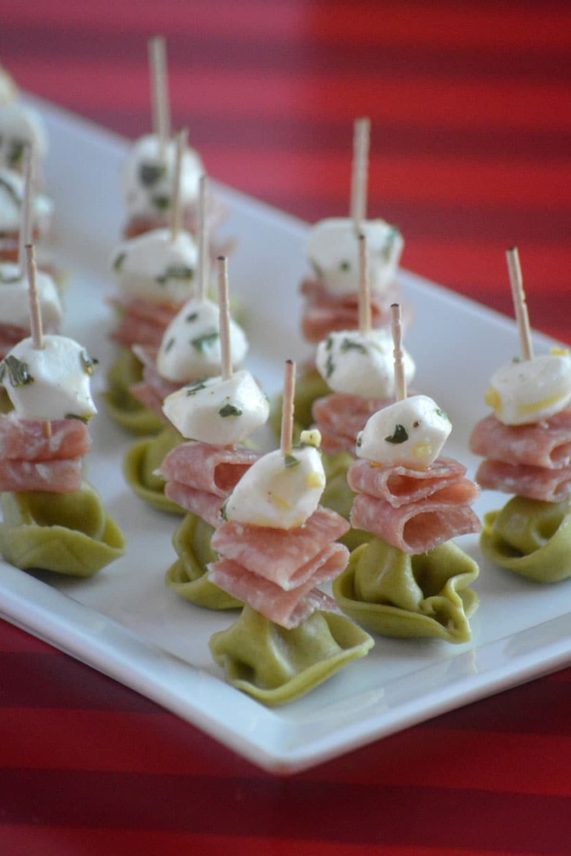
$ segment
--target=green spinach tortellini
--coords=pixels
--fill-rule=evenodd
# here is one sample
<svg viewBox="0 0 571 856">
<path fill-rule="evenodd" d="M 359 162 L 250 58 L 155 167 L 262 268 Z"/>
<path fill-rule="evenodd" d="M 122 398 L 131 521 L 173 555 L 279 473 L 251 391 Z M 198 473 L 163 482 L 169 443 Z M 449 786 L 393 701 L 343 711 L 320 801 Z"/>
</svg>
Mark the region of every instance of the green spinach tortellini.
<svg viewBox="0 0 571 856">
<path fill-rule="evenodd" d="M 214 610 L 239 609 L 243 604 L 207 579 L 207 564 L 216 560 L 217 556 L 211 546 L 211 539 L 214 529 L 197 515 L 188 513 L 173 535 L 173 544 L 179 558 L 168 570 L 166 576 L 166 584 L 174 590 L 182 597 L 195 605 Z"/>
<path fill-rule="evenodd" d="M 118 357 L 107 374 L 108 389 L 104 395 L 107 410 L 111 418 L 125 430 L 132 434 L 140 436 L 155 434 L 163 429 L 164 423 L 155 413 L 132 396 L 129 387 L 141 381 L 143 366 L 129 348 L 122 348 Z"/>
<path fill-rule="evenodd" d="M 84 482 L 80 490 L 70 493 L 27 492 L 2 494 L 1 502 L 3 521 L 0 525 L 0 552 L 9 563 L 22 569 L 40 569 L 73 576 L 89 577 L 124 553 L 125 539 L 120 529 L 105 511 L 100 497 L 90 485 Z"/>
<path fill-rule="evenodd" d="M 477 564 L 451 541 L 420 555 L 406 554 L 377 538 L 373 538 L 352 552 L 348 567 L 333 583 L 334 595 L 341 609 L 369 630 L 385 636 L 398 637 L 435 637 L 451 642 L 467 642 L 471 635 L 469 620 L 478 605 L 478 596 L 469 586 L 477 578 L 479 571 Z"/>
<path fill-rule="evenodd" d="M 182 515 L 186 512 L 177 504 L 166 497 L 164 491 L 165 480 L 154 473 L 160 466 L 165 456 L 176 446 L 183 441 L 182 437 L 172 426 L 163 427 L 162 432 L 156 436 L 143 439 L 134 444 L 126 454 L 123 465 L 123 470 L 125 479 L 136 495 L 144 501 L 159 510 L 178 515 Z"/>
<path fill-rule="evenodd" d="M 557 582 L 571 577 L 571 505 L 569 500 L 558 503 L 552 503 L 515 496 L 500 511 L 492 511 L 485 515 L 481 543 L 482 552 L 490 562 L 534 581 L 545 583 Z"/>
<path fill-rule="evenodd" d="M 349 662 L 365 655 L 374 644 L 373 639 L 364 631 L 344 616 L 327 612 L 315 612 L 297 627 L 289 630 L 283 628 L 246 606 L 238 619 L 231 627 L 211 636 L 210 648 L 215 661 L 224 668 L 227 680 L 234 686 L 268 705 L 280 705 L 291 701 L 307 693 Z"/>
</svg>

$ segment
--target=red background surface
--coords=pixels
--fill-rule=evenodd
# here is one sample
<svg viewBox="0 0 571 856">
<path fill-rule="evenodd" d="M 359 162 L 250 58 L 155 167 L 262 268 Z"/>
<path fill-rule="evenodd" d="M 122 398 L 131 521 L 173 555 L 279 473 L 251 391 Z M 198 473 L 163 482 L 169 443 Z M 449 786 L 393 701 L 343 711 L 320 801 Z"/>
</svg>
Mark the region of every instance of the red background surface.
<svg viewBox="0 0 571 856">
<path fill-rule="evenodd" d="M 360 114 L 373 120 L 369 209 L 402 227 L 406 242 L 404 266 L 504 311 L 511 311 L 503 250 L 519 244 L 533 325 L 571 342 L 570 246 L 571 6 L 568 2 L 412 2 L 265 0 L 95 0 L 73 3 L 68 0 L 0 0 L 0 59 L 25 88 L 126 135 L 137 136 L 149 128 L 146 38 L 158 32 L 167 35 L 174 123 L 189 126 L 191 139 L 215 177 L 309 220 L 347 211 L 352 119 Z M 0 627 L 0 853 L 12 854 L 170 853 L 338 856 L 442 856 L 484 854 L 571 854 L 571 669 L 443 716 L 289 780 L 273 779 L 144 699 L 4 623 Z M 569 584 L 561 585 L 561 596 L 569 598 Z"/>
</svg>

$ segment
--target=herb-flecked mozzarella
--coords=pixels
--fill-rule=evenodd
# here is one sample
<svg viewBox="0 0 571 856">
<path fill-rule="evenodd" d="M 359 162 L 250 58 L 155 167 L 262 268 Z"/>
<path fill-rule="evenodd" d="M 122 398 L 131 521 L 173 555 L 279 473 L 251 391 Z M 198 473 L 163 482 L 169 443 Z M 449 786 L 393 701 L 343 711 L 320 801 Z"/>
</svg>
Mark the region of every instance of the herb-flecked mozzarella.
<svg viewBox="0 0 571 856">
<path fill-rule="evenodd" d="M 9 262 L 0 263 L 0 323 L 30 329 L 29 312 L 29 291 L 27 277 L 22 275 L 19 265 Z M 60 297 L 52 277 L 42 271 L 38 271 L 36 277 L 36 284 L 43 323 L 46 330 L 58 330 L 63 313 Z"/>
<path fill-rule="evenodd" d="M 423 469 L 431 465 L 439 455 L 452 429 L 450 420 L 433 399 L 424 395 L 415 395 L 390 405 L 378 411 L 369 418 L 362 432 L 358 435 L 356 452 L 357 456 L 383 465 L 400 465 L 416 469 Z"/>
<path fill-rule="evenodd" d="M 184 387 L 167 397 L 163 404 L 163 411 L 169 420 L 186 439 L 192 439 L 215 445 L 234 445 L 243 441 L 266 422 L 269 415 L 269 402 L 248 370 L 240 370 L 227 379 L 220 377 L 209 378 Z"/>
<path fill-rule="evenodd" d="M 24 197 L 24 180 L 21 175 L 6 168 L 0 168 L 0 232 L 19 232 L 22 214 L 22 205 Z M 39 230 L 40 234 L 47 231 L 53 210 L 53 203 L 49 198 L 41 194 L 36 194 L 32 201 L 32 214 L 33 226 Z"/>
<path fill-rule="evenodd" d="M 506 425 L 532 424 L 547 418 L 565 409 L 571 400 L 571 358 L 568 351 L 555 349 L 551 354 L 539 356 L 529 360 L 509 363 L 495 372 L 491 379 L 490 387 L 485 396 L 486 403 L 493 408 L 498 419 Z"/>
<path fill-rule="evenodd" d="M 359 243 L 352 220 L 348 218 L 330 218 L 319 222 L 311 229 L 307 246 L 307 253 L 309 261 L 317 275 L 331 291 L 337 294 L 356 293 L 359 285 Z M 362 230 L 367 240 L 370 286 L 372 291 L 384 292 L 391 283 L 395 276 L 404 244 L 401 233 L 393 226 L 380 219 L 363 221 Z"/>
<path fill-rule="evenodd" d="M 48 334 L 43 337 L 44 349 L 34 349 L 32 338 L 24 339 L 16 345 L 0 364 L 0 376 L 17 416 L 23 419 L 38 420 L 53 420 L 67 418 L 79 418 L 86 421 L 97 412 L 90 391 L 90 379 L 94 366 L 94 362 L 83 347 L 73 339 L 58 335 Z"/>
<path fill-rule="evenodd" d="M 336 392 L 358 395 L 368 398 L 386 398 L 395 395 L 395 383 L 393 345 L 392 335 L 387 331 L 376 329 L 364 334 L 357 331 L 341 331 L 332 333 L 318 345 L 316 359 L 317 369 L 330 388 Z M 404 350 L 404 364 L 407 383 L 412 380 L 415 370 L 414 363 L 408 352 Z"/>
<path fill-rule="evenodd" d="M 288 530 L 300 527 L 317 509 L 326 481 L 321 455 L 318 449 L 312 446 L 293 448 L 291 455 L 285 455 L 279 450 L 268 453 L 256 461 L 244 475 L 225 504 L 224 513 L 227 519 L 258 526 Z"/>
<path fill-rule="evenodd" d="M 23 104 L 18 100 L 13 100 L 0 108 L 0 166 L 13 170 L 22 171 L 24 162 L 25 147 L 29 144 L 33 146 L 36 158 L 43 159 L 47 151 L 47 137 L 41 117 L 34 109 Z"/>
<path fill-rule="evenodd" d="M 162 228 L 153 230 L 121 243 L 113 254 L 112 267 L 121 292 L 127 297 L 138 298 L 157 303 L 182 303 L 189 298 L 195 278 L 197 259 L 197 250 L 196 243 L 192 235 L 185 231 L 180 231 L 174 241 L 170 229 Z"/>
<path fill-rule="evenodd" d="M 157 367 L 160 374 L 165 378 L 174 382 L 183 383 L 197 377 L 213 376 L 219 374 L 221 369 L 221 347 L 219 331 L 219 306 L 210 300 L 193 299 L 185 304 L 166 328 L 157 357 Z M 239 325 L 230 321 L 230 339 L 233 367 L 238 366 L 243 361 L 248 349 L 246 336 Z"/>
<path fill-rule="evenodd" d="M 130 216 L 154 219 L 168 216 L 171 209 L 176 156 L 176 144 L 174 140 L 169 141 L 166 147 L 164 162 L 160 156 L 159 138 L 155 135 L 146 135 L 135 142 L 129 153 L 122 177 L 122 183 L 127 209 Z M 195 150 L 186 147 L 183 157 L 181 168 L 180 201 L 183 209 L 197 201 L 199 190 L 199 180 L 204 171 L 203 163 Z"/>
</svg>

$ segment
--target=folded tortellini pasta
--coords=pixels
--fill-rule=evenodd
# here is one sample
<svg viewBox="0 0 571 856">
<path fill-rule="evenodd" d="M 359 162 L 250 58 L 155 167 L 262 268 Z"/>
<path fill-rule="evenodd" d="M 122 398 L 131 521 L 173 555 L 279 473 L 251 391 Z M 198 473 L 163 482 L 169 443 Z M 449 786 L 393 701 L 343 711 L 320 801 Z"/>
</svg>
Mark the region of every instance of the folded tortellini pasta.
<svg viewBox="0 0 571 856">
<path fill-rule="evenodd" d="M 142 365 L 129 348 L 122 348 L 117 358 L 108 372 L 107 377 L 108 388 L 104 395 L 107 410 L 111 418 L 126 431 L 134 435 L 143 436 L 158 433 L 163 429 L 164 423 L 155 413 L 132 396 L 130 392 L 130 387 L 142 380 Z"/>
<path fill-rule="evenodd" d="M 213 610 L 225 610 L 241 608 L 243 604 L 207 579 L 207 566 L 209 562 L 214 562 L 217 557 L 211 546 L 211 539 L 214 529 L 195 514 L 188 513 L 173 535 L 173 545 L 179 557 L 166 573 L 166 584 L 174 590 L 182 597 L 194 605 Z"/>
<path fill-rule="evenodd" d="M 124 553 L 125 539 L 120 529 L 107 513 L 97 492 L 84 481 L 80 490 L 70 493 L 27 492 L 2 494 L 1 502 L 3 521 L 0 525 L 0 552 L 9 563 L 22 569 L 40 569 L 73 576 L 89 577 Z"/>
<path fill-rule="evenodd" d="M 373 639 L 364 631 L 344 616 L 328 612 L 316 612 L 294 629 L 287 630 L 246 606 L 237 621 L 228 629 L 214 634 L 210 641 L 210 649 L 215 660 L 224 669 L 227 680 L 234 686 L 266 704 L 274 706 L 287 703 L 307 693 L 349 662 L 365 655 L 374 644 Z"/>
<path fill-rule="evenodd" d="M 377 538 L 373 538 L 352 552 L 347 569 L 333 582 L 333 593 L 341 609 L 369 630 L 385 636 L 398 637 L 432 637 L 458 643 L 469 641 L 471 634 L 469 618 L 478 606 L 478 596 L 469 586 L 477 578 L 479 571 L 477 564 L 451 541 L 420 555 L 406 554 Z"/>
<path fill-rule="evenodd" d="M 178 515 L 183 515 L 186 511 L 165 496 L 164 490 L 165 480 L 154 473 L 160 466 L 165 456 L 183 440 L 182 436 L 171 426 L 163 427 L 162 432 L 155 436 L 146 438 L 135 443 L 126 453 L 123 464 L 123 471 L 126 482 L 139 498 L 159 510 Z"/>
<path fill-rule="evenodd" d="M 509 501 L 501 510 L 489 512 L 485 515 L 481 543 L 482 552 L 490 562 L 534 581 L 545 583 L 557 582 L 571 577 L 571 505 L 569 500 L 553 503 L 516 496 Z"/>
</svg>

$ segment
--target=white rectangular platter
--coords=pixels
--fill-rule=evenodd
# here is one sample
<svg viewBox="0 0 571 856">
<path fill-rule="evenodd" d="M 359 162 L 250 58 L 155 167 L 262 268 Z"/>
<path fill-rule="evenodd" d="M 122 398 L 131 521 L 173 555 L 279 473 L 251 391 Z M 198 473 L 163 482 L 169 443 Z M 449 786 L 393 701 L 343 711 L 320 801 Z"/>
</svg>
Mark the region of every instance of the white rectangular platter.
<svg viewBox="0 0 571 856">
<path fill-rule="evenodd" d="M 177 519 L 151 510 L 130 493 L 121 475 L 121 461 L 132 440 L 111 423 L 102 409 L 93 426 L 94 449 L 89 459 L 89 478 L 102 495 L 107 508 L 124 529 L 129 544 L 125 557 L 87 581 L 61 579 L 53 575 L 24 573 L 0 561 L 0 615 L 161 704 L 257 764 L 276 773 L 296 772 L 456 707 L 565 665 L 571 658 L 570 580 L 555 587 L 536 586 L 487 565 L 480 557 L 476 537 L 462 539 L 462 546 L 482 564 L 477 587 L 482 603 L 472 622 L 473 642 L 459 647 L 428 641 L 378 640 L 372 652 L 302 699 L 284 708 L 268 709 L 227 685 L 208 653 L 208 638 L 235 619 L 194 608 L 164 587 L 164 572 L 175 557 L 170 540 Z M 112 354 L 107 338 L 113 320 L 104 299 L 111 291 L 109 260 L 123 221 L 118 174 L 127 149 L 127 142 L 39 101 L 51 138 L 46 180 L 57 205 L 56 241 L 59 263 L 70 272 L 65 332 L 81 340 L 102 363 L 95 389 L 101 391 Z M 471 427 L 485 412 L 482 396 L 491 372 L 519 350 L 513 323 L 485 308 L 412 275 L 402 273 L 402 287 L 416 314 L 406 344 L 420 366 L 414 386 L 435 398 L 451 415 L 455 430 L 446 450 L 467 463 L 473 475 L 476 461 L 465 451 Z M 279 387 L 284 357 L 307 355 L 300 338 L 297 286 L 304 271 L 305 224 L 235 192 L 216 185 L 215 190 L 231 211 L 225 232 L 237 239 L 237 249 L 230 262 L 231 288 L 243 305 L 252 347 L 247 363 L 271 395 Z M 480 514 L 506 500 L 498 495 L 484 494 L 476 507 Z M 536 337 L 538 351 L 547 349 L 548 340 Z"/>
</svg>

